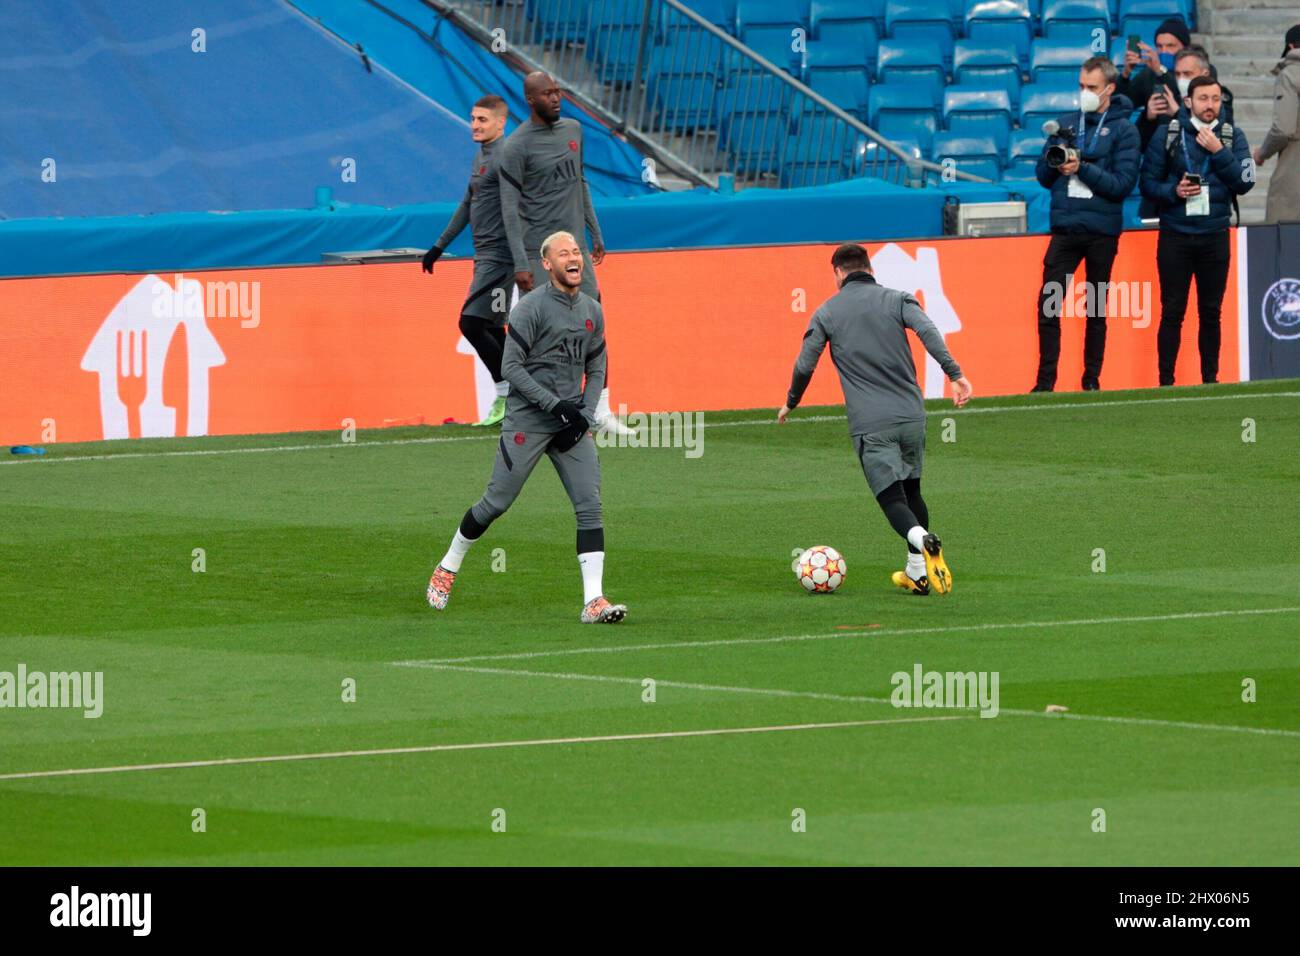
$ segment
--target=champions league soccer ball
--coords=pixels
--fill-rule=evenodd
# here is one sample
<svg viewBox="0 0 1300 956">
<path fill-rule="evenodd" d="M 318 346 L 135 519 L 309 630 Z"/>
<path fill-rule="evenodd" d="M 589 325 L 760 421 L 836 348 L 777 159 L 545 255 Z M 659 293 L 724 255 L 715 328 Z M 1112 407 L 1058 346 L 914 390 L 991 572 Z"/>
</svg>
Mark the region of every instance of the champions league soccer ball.
<svg viewBox="0 0 1300 956">
<path fill-rule="evenodd" d="M 797 579 L 804 589 L 811 593 L 832 593 L 842 584 L 847 572 L 846 563 L 842 555 L 832 547 L 819 545 L 807 549 L 800 554 L 793 564 L 793 569 Z"/>
</svg>

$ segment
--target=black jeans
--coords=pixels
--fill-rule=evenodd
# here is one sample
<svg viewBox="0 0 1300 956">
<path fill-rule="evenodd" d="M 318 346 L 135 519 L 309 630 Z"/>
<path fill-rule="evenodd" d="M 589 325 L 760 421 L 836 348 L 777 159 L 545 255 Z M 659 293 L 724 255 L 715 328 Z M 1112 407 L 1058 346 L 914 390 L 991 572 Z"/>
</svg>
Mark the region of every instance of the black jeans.
<svg viewBox="0 0 1300 956">
<path fill-rule="evenodd" d="M 1043 261 L 1043 281 L 1038 304 L 1039 362 L 1036 385 L 1049 389 L 1055 386 L 1060 348 L 1060 314 L 1064 307 L 1067 277 L 1077 269 L 1081 261 L 1085 262 L 1087 280 L 1097 293 L 1089 298 L 1084 347 L 1084 381 L 1098 381 L 1104 356 L 1106 333 L 1106 299 L 1104 282 L 1108 284 L 1119 237 L 1094 233 L 1069 234 L 1053 234 Z"/>
<path fill-rule="evenodd" d="M 1229 231 L 1225 230 L 1201 235 L 1185 235 L 1163 230 L 1158 235 L 1157 264 L 1160 283 L 1161 315 L 1157 338 L 1160 385 L 1174 385 L 1174 371 L 1181 340 L 1181 332 L 1192 278 L 1196 281 L 1199 326 L 1198 339 L 1202 381 L 1208 383 L 1217 382 L 1221 334 L 1220 327 L 1221 304 L 1225 291 L 1231 256 Z"/>
</svg>

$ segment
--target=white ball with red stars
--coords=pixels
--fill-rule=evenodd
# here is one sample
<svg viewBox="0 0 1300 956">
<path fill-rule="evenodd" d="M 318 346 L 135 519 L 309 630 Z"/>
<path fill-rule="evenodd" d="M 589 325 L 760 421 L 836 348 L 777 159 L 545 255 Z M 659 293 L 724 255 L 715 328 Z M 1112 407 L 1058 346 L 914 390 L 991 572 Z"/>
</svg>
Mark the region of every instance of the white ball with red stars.
<svg viewBox="0 0 1300 956">
<path fill-rule="evenodd" d="M 796 577 L 803 588 L 810 593 L 830 593 L 835 591 L 843 582 L 847 572 L 846 562 L 842 555 L 830 546 L 819 545 L 808 548 L 799 555 L 793 566 Z"/>
</svg>

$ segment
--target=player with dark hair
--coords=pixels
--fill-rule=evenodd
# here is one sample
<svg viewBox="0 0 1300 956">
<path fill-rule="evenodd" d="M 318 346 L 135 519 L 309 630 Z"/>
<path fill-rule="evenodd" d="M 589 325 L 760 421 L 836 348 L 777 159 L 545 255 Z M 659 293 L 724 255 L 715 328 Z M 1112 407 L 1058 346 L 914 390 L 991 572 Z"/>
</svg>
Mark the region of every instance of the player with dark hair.
<svg viewBox="0 0 1300 956">
<path fill-rule="evenodd" d="M 929 530 L 929 513 L 920 490 L 926 431 L 925 410 L 906 331 L 910 328 L 953 383 L 954 404 L 961 408 L 970 399 L 973 389 L 945 345 L 941 334 L 911 294 L 879 285 L 874 278 L 866 249 L 853 243 L 840 245 L 832 255 L 831 263 L 840 291 L 821 305 L 812 316 L 795 367 L 786 401 L 776 417 L 781 424 L 799 403 L 827 343 L 841 381 L 851 437 L 872 492 L 889 521 L 908 546 L 906 569 L 892 574 L 893 583 L 917 596 L 951 591 L 952 576 L 942 552 L 940 539 Z"/>
<path fill-rule="evenodd" d="M 461 309 L 459 328 L 491 375 L 496 387 L 496 397 L 488 415 L 475 426 L 494 426 L 503 420 L 508 384 L 502 375 L 501 364 L 506 333 L 504 328 L 514 291 L 510 248 L 502 217 L 498 172 L 504 129 L 508 115 L 507 103 L 500 96 L 490 95 L 477 100 L 471 111 L 471 137 L 480 147 L 475 157 L 467 190 L 446 228 L 422 259 L 423 271 L 431 274 L 437 259 L 468 223 L 471 227 L 474 246 L 474 271 L 468 295 Z"/>
<path fill-rule="evenodd" d="M 438 611 L 446 608 L 453 583 L 469 547 L 512 505 L 542 454 L 549 456 L 573 505 L 577 521 L 577 552 L 583 580 L 584 606 L 580 616 L 581 623 L 616 623 L 626 616 L 627 606 L 611 604 L 603 594 L 604 539 L 600 495 L 600 471 L 595 443 L 588 430 L 596 422 L 595 409 L 605 378 L 606 360 L 602 306 L 580 290 L 585 261 L 577 240 L 568 232 L 558 232 L 546 238 L 540 247 L 542 267 L 551 281 L 523 296 L 509 314 L 508 338 L 503 355 L 503 371 L 511 386 L 499 446 L 489 482 L 482 498 L 468 510 L 427 586 L 427 602 Z"/>
<path fill-rule="evenodd" d="M 543 72 L 532 72 L 524 78 L 524 93 L 531 115 L 504 142 L 501 164 L 501 206 L 515 272 L 514 277 L 521 295 L 548 280 L 540 259 L 534 258 L 545 237 L 560 230 L 573 234 L 590 263 L 600 265 L 606 252 L 583 168 L 583 136 L 581 123 L 560 115 L 562 94 L 554 78 Z M 597 424 L 618 434 L 633 433 L 610 410 L 608 382 L 598 398 Z M 593 268 L 583 268 L 582 292 L 599 302 L 601 298 Z M 586 234 L 591 231 L 591 251 L 587 251 Z"/>
</svg>

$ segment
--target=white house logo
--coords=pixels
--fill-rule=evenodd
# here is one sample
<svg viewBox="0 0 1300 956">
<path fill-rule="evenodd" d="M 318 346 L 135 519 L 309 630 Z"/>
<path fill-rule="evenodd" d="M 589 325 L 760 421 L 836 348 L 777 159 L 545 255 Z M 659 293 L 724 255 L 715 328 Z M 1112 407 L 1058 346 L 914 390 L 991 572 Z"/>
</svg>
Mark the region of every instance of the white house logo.
<svg viewBox="0 0 1300 956">
<path fill-rule="evenodd" d="M 81 361 L 81 369 L 98 374 L 101 418 L 104 439 L 207 435 L 209 413 L 209 369 L 225 364 L 224 354 L 207 325 L 203 287 L 199 281 L 178 276 L 174 287 L 154 274 L 143 277 L 109 313 L 94 336 Z M 185 358 L 171 363 L 172 370 L 185 369 L 184 382 L 165 381 L 164 374 L 174 343 L 177 350 L 183 342 Z"/>
<path fill-rule="evenodd" d="M 1280 340 L 1290 340 L 1300 338 L 1300 279 L 1284 278 L 1274 283 L 1263 295 L 1261 311 L 1264 328 L 1274 337 Z"/>
<path fill-rule="evenodd" d="M 871 257 L 873 271 L 882 285 L 917 295 L 922 307 L 944 337 L 961 330 L 962 324 L 955 310 L 943 291 L 938 251 L 935 247 L 918 247 L 914 258 L 895 243 L 889 243 Z M 923 393 L 926 398 L 942 398 L 947 379 L 937 362 L 926 352 L 923 379 Z"/>
</svg>

